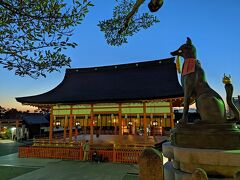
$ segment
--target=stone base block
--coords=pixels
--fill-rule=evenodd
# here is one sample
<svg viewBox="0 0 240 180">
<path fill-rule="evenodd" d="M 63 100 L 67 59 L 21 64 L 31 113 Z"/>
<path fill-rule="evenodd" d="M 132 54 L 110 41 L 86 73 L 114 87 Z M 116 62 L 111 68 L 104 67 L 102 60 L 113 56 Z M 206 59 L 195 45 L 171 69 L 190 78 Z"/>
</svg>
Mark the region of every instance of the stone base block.
<svg viewBox="0 0 240 180">
<path fill-rule="evenodd" d="M 227 150 L 236 149 L 240 149 L 240 130 L 238 126 L 234 123 L 214 124 L 206 124 L 198 123 L 196 124 L 178 124 L 172 131 L 171 137 L 172 145 L 180 147 L 191 148 L 213 149 L 223 149 Z"/>
<path fill-rule="evenodd" d="M 164 180 L 192 180 L 192 175 L 189 173 L 184 172 L 179 170 L 177 170 L 173 167 L 172 162 L 168 162 L 164 164 Z M 218 178 L 210 177 L 207 179 L 212 180 L 235 180 L 232 178 Z"/>
<path fill-rule="evenodd" d="M 165 154 L 167 158 L 173 157 L 172 160 L 171 165 L 175 170 L 179 170 L 178 169 L 182 172 L 190 174 L 197 168 L 201 168 L 205 170 L 208 175 L 208 176 L 226 178 L 233 178 L 234 174 L 239 171 L 240 171 L 240 149 L 238 150 L 225 150 L 209 149 L 187 148 L 182 148 L 170 145 L 170 143 L 164 143 L 163 146 L 163 152 L 173 152 L 173 154 L 169 153 L 164 153 L 164 156 Z M 166 149 L 164 148 L 167 147 Z M 176 175 L 175 178 L 176 180 Z"/>
</svg>

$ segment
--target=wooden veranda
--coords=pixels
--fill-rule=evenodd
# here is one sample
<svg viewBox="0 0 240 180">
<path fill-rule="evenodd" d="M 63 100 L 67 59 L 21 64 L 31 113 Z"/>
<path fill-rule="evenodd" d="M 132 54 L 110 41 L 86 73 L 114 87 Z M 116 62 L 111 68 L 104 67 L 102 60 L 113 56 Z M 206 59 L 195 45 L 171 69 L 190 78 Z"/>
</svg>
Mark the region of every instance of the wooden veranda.
<svg viewBox="0 0 240 180">
<path fill-rule="evenodd" d="M 95 137 L 94 139 L 95 143 L 90 145 L 89 160 L 92 160 L 93 154 L 94 152 L 99 156 L 101 156 L 101 160 L 105 162 L 131 163 L 138 163 L 138 159 L 144 149 L 144 148 L 153 147 L 155 143 L 168 139 L 167 137 L 159 137 L 154 140 L 152 136 L 148 137 L 148 143 L 142 143 L 143 137 L 129 136 L 125 135 L 123 138 L 123 143 L 125 144 L 120 145 L 115 143 L 117 136 L 111 135 L 103 135 L 100 137 Z M 77 141 L 71 143 L 67 143 L 60 140 L 62 139 L 54 139 L 50 145 L 49 139 L 38 139 L 34 140 L 33 146 L 27 146 L 19 147 L 19 152 L 18 156 L 21 158 L 30 158 L 28 157 L 37 158 L 49 158 L 64 159 L 79 160 L 83 160 L 83 149 L 84 139 L 90 137 L 86 136 L 88 137 L 83 137 Z"/>
</svg>

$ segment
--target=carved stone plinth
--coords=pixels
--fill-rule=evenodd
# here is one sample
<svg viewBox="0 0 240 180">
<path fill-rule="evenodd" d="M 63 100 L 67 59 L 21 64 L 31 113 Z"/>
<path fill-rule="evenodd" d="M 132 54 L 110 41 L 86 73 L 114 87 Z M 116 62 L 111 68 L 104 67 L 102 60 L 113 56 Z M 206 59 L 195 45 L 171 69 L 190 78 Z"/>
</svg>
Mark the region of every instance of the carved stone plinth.
<svg viewBox="0 0 240 180">
<path fill-rule="evenodd" d="M 212 149 L 230 150 L 233 149 L 240 149 L 240 130 L 238 126 L 234 123 L 214 124 L 195 123 L 197 124 L 177 124 L 177 125 L 172 131 L 171 139 L 172 143 L 172 145 L 179 147 L 191 148 Z"/>
<path fill-rule="evenodd" d="M 142 180 L 163 180 L 163 157 L 161 153 L 157 150 L 153 148 L 146 148 L 143 152 L 139 158 L 139 179 Z"/>
<path fill-rule="evenodd" d="M 163 155 L 171 160 L 164 165 L 164 180 L 187 180 L 192 178 L 192 173 L 198 168 L 203 169 L 207 174 L 210 179 L 217 179 L 222 180 L 229 179 L 233 179 L 234 175 L 240 170 L 240 150 L 223 150 L 211 149 L 189 148 L 183 148 L 174 146 L 169 143 L 164 143 L 162 148 L 163 150 Z"/>
</svg>

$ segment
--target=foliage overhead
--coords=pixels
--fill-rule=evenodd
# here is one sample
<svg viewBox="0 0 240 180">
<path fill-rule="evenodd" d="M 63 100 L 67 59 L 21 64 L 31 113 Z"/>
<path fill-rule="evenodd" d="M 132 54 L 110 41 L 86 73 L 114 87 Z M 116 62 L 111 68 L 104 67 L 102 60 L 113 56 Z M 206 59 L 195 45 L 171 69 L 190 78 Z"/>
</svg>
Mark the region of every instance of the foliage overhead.
<svg viewBox="0 0 240 180">
<path fill-rule="evenodd" d="M 57 71 L 65 66 L 70 66 L 71 59 L 65 55 L 62 51 L 70 47 L 74 48 L 77 44 L 70 40 L 75 27 L 81 23 L 87 13 L 90 6 L 93 6 L 89 0 L 37 0 L 0 0 L 0 65 L 9 70 L 14 70 L 16 75 L 24 76 L 28 75 L 34 78 L 41 76 L 45 76 L 46 73 Z M 116 0 L 117 4 L 113 10 L 113 16 L 111 19 L 100 21 L 98 25 L 101 31 L 103 31 L 108 44 L 115 46 L 119 46 L 127 42 L 127 38 L 133 35 L 142 29 L 146 29 L 159 21 L 156 16 L 151 15 L 147 12 L 141 14 L 137 13 L 138 9 L 146 0 Z M 151 6 L 161 7 L 163 0 L 151 0 L 149 4 L 153 4 Z"/>
<path fill-rule="evenodd" d="M 93 6 L 88 0 L 74 0 L 70 3 L 66 4 L 63 0 L 0 0 L 0 64 L 9 70 L 15 70 L 15 74 L 22 76 L 28 75 L 34 78 L 41 76 L 45 76 L 46 72 L 58 71 L 62 66 L 70 66 L 70 58 L 63 54 L 62 50 L 68 47 L 74 47 L 78 44 L 69 40 L 73 33 L 74 27 L 81 23 L 88 11 L 88 7 Z"/>
<path fill-rule="evenodd" d="M 134 7 L 135 3 L 135 1 L 131 0 L 118 0 L 117 3 L 119 3 L 115 7 L 113 11 L 113 18 L 106 20 L 100 21 L 98 25 L 100 28 L 100 30 L 104 32 L 107 43 L 114 46 L 119 46 L 123 44 L 123 43 L 127 43 L 127 39 L 128 37 L 133 35 L 138 32 L 142 29 L 146 29 L 153 25 L 154 23 L 158 23 L 160 21 L 157 17 L 146 12 L 147 13 L 138 14 L 140 13 L 135 13 L 132 18 L 128 23 L 128 24 L 127 28 L 123 30 L 123 27 L 126 26 L 125 21 L 126 18 L 131 11 Z"/>
</svg>

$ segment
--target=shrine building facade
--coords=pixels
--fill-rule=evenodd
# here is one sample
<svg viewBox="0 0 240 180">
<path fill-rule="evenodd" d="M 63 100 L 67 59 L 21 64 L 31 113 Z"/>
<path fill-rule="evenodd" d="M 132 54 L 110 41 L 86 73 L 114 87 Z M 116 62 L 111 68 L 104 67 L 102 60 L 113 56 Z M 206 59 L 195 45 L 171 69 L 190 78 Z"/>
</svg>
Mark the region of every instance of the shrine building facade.
<svg viewBox="0 0 240 180">
<path fill-rule="evenodd" d="M 159 60 L 107 66 L 86 68 L 75 68 L 67 69 L 63 81 L 55 88 L 45 93 L 37 95 L 16 98 L 16 100 L 22 104 L 51 109 L 49 133 L 49 142 L 51 143 L 54 137 L 53 134 L 55 128 L 62 128 L 64 142 L 67 138 L 71 142 L 78 133 L 90 134 L 90 142 L 93 143 L 93 135 L 110 134 L 118 135 L 120 144 L 124 135 L 142 135 L 146 141 L 148 135 L 158 135 L 163 133 L 174 126 L 174 118 L 173 107 L 179 107 L 183 100 L 183 90 L 178 81 L 176 66 L 174 62 L 174 58 L 168 58 Z"/>
</svg>

